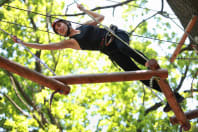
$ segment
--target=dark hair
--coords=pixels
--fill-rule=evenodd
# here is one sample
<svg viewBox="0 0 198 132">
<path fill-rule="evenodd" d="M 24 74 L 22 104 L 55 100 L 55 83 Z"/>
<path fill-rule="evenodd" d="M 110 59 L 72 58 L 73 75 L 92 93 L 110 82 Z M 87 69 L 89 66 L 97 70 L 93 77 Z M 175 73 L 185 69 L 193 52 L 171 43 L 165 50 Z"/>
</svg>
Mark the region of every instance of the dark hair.
<svg viewBox="0 0 198 132">
<path fill-rule="evenodd" d="M 56 19 L 52 24 L 53 31 L 57 34 L 58 34 L 55 29 L 55 24 L 56 26 L 57 22 L 61 22 L 66 24 L 68 29 L 66 34 L 63 36 L 67 37 L 70 33 L 71 22 L 68 21 L 63 19 Z"/>
</svg>

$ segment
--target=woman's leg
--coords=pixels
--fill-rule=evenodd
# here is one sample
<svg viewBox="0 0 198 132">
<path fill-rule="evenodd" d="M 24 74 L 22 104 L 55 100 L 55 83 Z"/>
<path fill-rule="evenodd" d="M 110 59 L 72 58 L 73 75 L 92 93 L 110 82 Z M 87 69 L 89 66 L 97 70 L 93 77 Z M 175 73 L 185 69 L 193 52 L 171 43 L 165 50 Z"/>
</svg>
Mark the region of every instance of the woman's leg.
<svg viewBox="0 0 198 132">
<path fill-rule="evenodd" d="M 143 53 L 137 50 L 131 48 L 130 46 L 123 43 L 119 40 L 117 39 L 115 39 L 114 42 L 115 43 L 118 50 L 127 56 L 130 56 L 131 57 L 137 62 L 144 66 L 148 59 Z M 127 34 L 123 32 L 119 32 L 121 33 L 118 33 L 119 37 L 124 40 L 128 45 L 129 43 L 129 38 Z"/>
<path fill-rule="evenodd" d="M 111 60 L 116 62 L 116 64 L 118 64 L 123 70 L 128 71 L 133 71 L 140 70 L 137 66 L 131 59 L 129 56 L 127 56 L 124 54 L 118 51 L 119 52 L 115 52 L 110 55 L 109 56 Z M 151 83 L 153 84 L 152 87 L 154 89 L 160 92 L 161 92 L 161 90 L 157 82 L 155 80 Z M 149 87 L 150 87 L 150 80 L 140 80 L 142 83 Z"/>
<path fill-rule="evenodd" d="M 110 58 L 111 60 L 116 62 L 123 70 L 127 71 L 131 71 L 140 70 L 137 66 L 131 59 L 130 57 L 132 57 L 134 60 L 143 65 L 145 65 L 146 61 L 148 60 L 146 56 L 142 53 L 141 52 L 136 50 L 136 51 L 128 46 L 120 42 L 120 40 L 115 39 L 113 44 L 108 47 L 107 48 L 107 53 L 106 53 Z M 156 80 L 153 80 L 152 84 L 152 88 L 160 92 L 161 92 L 161 90 Z M 174 93 L 174 94 L 178 102 L 181 103 L 184 99 L 179 93 L 175 92 Z M 150 87 L 150 80 L 140 80 L 142 83 L 149 87 Z M 167 112 L 171 110 L 170 105 L 169 107 L 168 102 L 164 109 L 165 112 Z M 128 44 L 129 42 L 127 35 L 122 36 L 121 34 L 121 38 L 127 42 Z M 113 50 L 113 51 L 111 50 L 112 48 Z M 103 53 L 105 53 L 104 51 Z"/>
</svg>

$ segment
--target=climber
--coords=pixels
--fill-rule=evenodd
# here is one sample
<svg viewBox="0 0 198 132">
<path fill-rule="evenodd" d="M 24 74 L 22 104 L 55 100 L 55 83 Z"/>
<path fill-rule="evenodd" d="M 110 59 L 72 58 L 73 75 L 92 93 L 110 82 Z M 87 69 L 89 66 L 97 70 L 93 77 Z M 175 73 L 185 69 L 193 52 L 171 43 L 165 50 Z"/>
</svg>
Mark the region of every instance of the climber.
<svg viewBox="0 0 198 132">
<path fill-rule="evenodd" d="M 62 36 L 67 37 L 69 38 L 60 42 L 47 44 L 29 43 L 23 41 L 14 36 L 13 39 L 15 42 L 19 42 L 19 41 L 26 46 L 38 49 L 45 50 L 56 50 L 60 49 L 71 48 L 77 50 L 86 50 L 99 51 L 103 53 L 108 56 L 111 60 L 121 67 L 123 70 L 128 71 L 133 71 L 140 70 L 140 69 L 135 63 L 133 60 L 144 66 L 148 59 L 144 54 L 137 50 L 130 48 L 128 45 L 124 44 L 105 29 L 98 26 L 98 22 L 102 22 L 104 20 L 104 16 L 102 15 L 86 9 L 80 4 L 77 4 L 77 8 L 82 11 L 90 15 L 95 18 L 95 20 L 91 20 L 84 23 L 80 26 L 76 28 L 72 28 L 71 22 L 63 19 L 57 19 L 52 23 L 52 27 L 55 33 Z M 109 28 L 117 35 L 123 40 L 129 44 L 129 36 L 126 31 L 119 29 L 117 26 L 113 25 Z M 160 92 L 161 92 L 161 90 L 158 84 L 154 79 L 152 83 L 152 88 Z M 175 98 L 176 96 L 178 103 L 182 102 L 184 98 L 176 92 L 175 93 Z M 150 85 L 150 80 L 140 80 L 142 83 L 149 87 Z M 170 106 L 167 104 L 164 109 L 165 113 L 171 110 Z"/>
</svg>

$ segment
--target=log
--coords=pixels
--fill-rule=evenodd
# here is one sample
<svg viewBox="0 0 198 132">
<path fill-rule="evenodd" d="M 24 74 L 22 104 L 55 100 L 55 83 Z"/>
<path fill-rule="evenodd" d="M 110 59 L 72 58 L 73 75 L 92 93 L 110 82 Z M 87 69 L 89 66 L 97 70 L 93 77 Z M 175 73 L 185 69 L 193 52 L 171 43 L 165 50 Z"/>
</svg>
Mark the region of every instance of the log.
<svg viewBox="0 0 198 132">
<path fill-rule="evenodd" d="M 194 109 L 196 110 L 189 111 L 184 113 L 186 116 L 188 120 L 195 119 L 193 118 L 198 118 L 198 109 Z M 178 124 L 179 122 L 175 116 L 171 117 L 170 116 L 170 120 L 172 124 Z"/>
<path fill-rule="evenodd" d="M 179 123 L 185 131 L 189 130 L 191 126 L 179 104 L 176 99 L 166 79 L 162 78 L 159 78 L 158 83 L 168 102 L 168 103 L 172 109 L 172 110 L 174 113 Z M 147 62 L 147 66 L 149 66 L 149 68 L 154 70 L 158 70 L 160 67 L 156 60 L 152 59 L 151 60 Z"/>
<path fill-rule="evenodd" d="M 66 85 L 61 82 L 59 82 L 59 81 L 48 77 L 41 74 L 37 72 L 27 68 L 21 65 L 7 59 L 0 56 L 0 68 L 2 68 L 10 72 L 18 74 L 20 76 L 30 80 L 39 84 L 47 87 L 54 90 L 61 90 L 61 94 L 68 94 L 70 90 L 70 88 Z"/>
<path fill-rule="evenodd" d="M 168 71 L 163 69 L 154 71 L 150 70 L 145 70 L 131 71 L 121 72 L 107 73 L 89 74 L 74 75 L 60 76 L 53 76 L 49 78 L 55 79 L 69 85 L 70 84 L 77 84 L 92 83 L 96 83 L 113 82 L 125 81 L 140 80 L 148 80 L 154 76 L 160 77 L 163 78 L 167 78 L 168 76 Z"/>
<path fill-rule="evenodd" d="M 191 126 L 179 104 L 176 100 L 176 99 L 168 83 L 165 79 L 161 79 L 161 77 L 158 82 L 162 91 L 164 94 L 168 102 L 168 103 L 172 109 L 172 110 L 174 113 L 179 123 L 185 131 L 189 130 Z"/>
<path fill-rule="evenodd" d="M 188 35 L 192 29 L 195 24 L 197 20 L 197 16 L 195 14 L 189 22 L 185 30 L 185 32 L 182 37 L 173 54 L 170 59 L 170 62 L 173 63 L 180 51 L 182 46 L 184 43 Z"/>
</svg>

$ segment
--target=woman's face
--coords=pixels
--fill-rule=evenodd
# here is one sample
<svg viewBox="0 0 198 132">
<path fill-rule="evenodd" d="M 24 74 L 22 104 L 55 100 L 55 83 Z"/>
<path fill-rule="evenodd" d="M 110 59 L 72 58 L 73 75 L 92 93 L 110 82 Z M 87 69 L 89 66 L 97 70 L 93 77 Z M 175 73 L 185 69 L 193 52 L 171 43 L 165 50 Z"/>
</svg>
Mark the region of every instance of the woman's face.
<svg viewBox="0 0 198 132">
<path fill-rule="evenodd" d="M 62 22 L 57 22 L 55 25 L 55 31 L 60 35 L 65 36 L 67 32 L 68 28 L 66 24 Z"/>
</svg>

